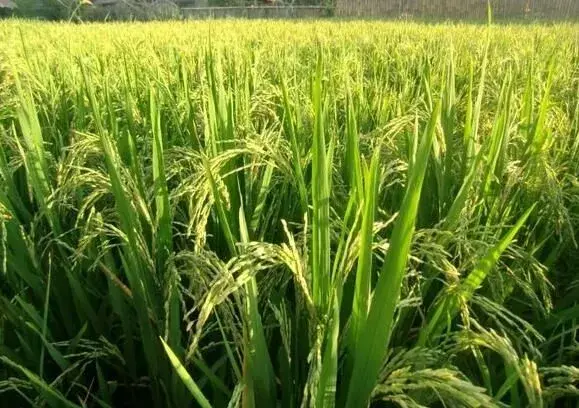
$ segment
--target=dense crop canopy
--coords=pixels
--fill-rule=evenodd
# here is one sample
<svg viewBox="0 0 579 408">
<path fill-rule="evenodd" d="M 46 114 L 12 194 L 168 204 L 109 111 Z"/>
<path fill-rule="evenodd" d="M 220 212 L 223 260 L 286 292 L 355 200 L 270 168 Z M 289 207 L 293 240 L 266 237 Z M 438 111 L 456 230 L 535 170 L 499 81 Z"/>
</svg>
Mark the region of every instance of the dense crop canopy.
<svg viewBox="0 0 579 408">
<path fill-rule="evenodd" d="M 579 229 L 579 25 L 494 26 L 363 22 L 183 22 L 80 25 L 0 21 L 0 406 L 66 407 L 367 407 L 553 407 L 576 406 L 579 395 L 579 280 L 576 236 Z"/>
</svg>

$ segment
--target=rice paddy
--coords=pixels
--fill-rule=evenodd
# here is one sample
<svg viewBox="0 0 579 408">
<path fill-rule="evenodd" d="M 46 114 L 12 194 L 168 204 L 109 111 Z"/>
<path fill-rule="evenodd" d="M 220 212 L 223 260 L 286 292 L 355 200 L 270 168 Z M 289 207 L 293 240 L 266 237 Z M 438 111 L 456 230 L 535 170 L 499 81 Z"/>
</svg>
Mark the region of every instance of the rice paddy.
<svg viewBox="0 0 579 408">
<path fill-rule="evenodd" d="M 75 407 L 579 407 L 579 287 L 577 235 L 579 228 L 579 26 L 575 24 L 497 26 L 395 22 L 307 22 L 235 21 L 73 24 L 0 20 L 0 407 Z"/>
</svg>

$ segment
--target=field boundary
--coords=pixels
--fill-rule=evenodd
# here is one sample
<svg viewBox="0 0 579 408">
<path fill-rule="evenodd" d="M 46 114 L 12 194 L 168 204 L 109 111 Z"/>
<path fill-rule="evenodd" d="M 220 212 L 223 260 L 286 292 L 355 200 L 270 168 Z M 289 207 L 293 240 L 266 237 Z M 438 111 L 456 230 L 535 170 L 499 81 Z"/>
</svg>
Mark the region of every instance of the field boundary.
<svg viewBox="0 0 579 408">
<path fill-rule="evenodd" d="M 181 11 L 184 17 L 193 18 L 221 18 L 226 17 L 249 18 L 319 18 L 331 16 L 332 9 L 324 6 L 222 6 L 220 7 L 181 7 Z"/>
<path fill-rule="evenodd" d="M 422 19 L 426 18 L 458 20 L 485 19 L 487 15 L 487 1 L 475 0 L 335 0 L 335 15 L 341 17 L 401 18 L 410 19 Z M 505 20 L 511 19 L 542 20 L 579 20 L 579 0 L 490 0 L 493 16 L 498 19 Z"/>
</svg>

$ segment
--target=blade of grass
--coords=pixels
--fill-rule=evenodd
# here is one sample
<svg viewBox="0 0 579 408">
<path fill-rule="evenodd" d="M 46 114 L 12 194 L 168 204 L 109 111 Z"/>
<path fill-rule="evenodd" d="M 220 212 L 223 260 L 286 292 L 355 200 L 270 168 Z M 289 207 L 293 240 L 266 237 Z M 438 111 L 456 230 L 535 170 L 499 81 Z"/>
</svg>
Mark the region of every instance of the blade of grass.
<svg viewBox="0 0 579 408">
<path fill-rule="evenodd" d="M 155 232 L 156 242 L 156 246 L 155 254 L 157 258 L 157 268 L 158 272 L 163 271 L 166 259 L 172 251 L 172 241 L 171 218 L 168 189 L 166 179 L 164 157 L 164 149 L 163 136 L 161 126 L 160 108 L 157 93 L 151 84 L 149 88 L 150 98 L 150 111 L 153 140 L 153 182 L 155 190 L 156 224 Z"/>
<path fill-rule="evenodd" d="M 169 346 L 162 338 L 159 338 L 171 363 L 171 364 L 197 403 L 202 408 L 213 408 L 209 402 L 190 375 Z"/>
<path fill-rule="evenodd" d="M 433 111 L 419 148 L 416 161 L 414 165 L 400 210 L 390 241 L 390 245 L 374 292 L 367 319 L 362 330 L 361 343 L 356 345 L 354 353 L 354 365 L 347 391 L 346 407 L 350 408 L 367 406 L 376 383 L 382 365 L 387 352 L 390 338 L 392 334 L 392 326 L 410 249 L 423 182 L 434 136 L 440 115 L 441 105 L 439 101 Z"/>
<path fill-rule="evenodd" d="M 302 159 L 301 150 L 298 142 L 296 125 L 294 115 L 289 97 L 288 90 L 284 76 L 282 74 L 280 78 L 282 91 L 284 112 L 284 118 L 285 132 L 289 135 L 293 157 L 292 162 L 294 166 L 300 199 L 301 209 L 304 214 L 307 210 L 308 202 L 307 190 L 302 168 Z"/>
<path fill-rule="evenodd" d="M 370 302 L 372 277 L 372 258 L 373 232 L 374 220 L 377 204 L 379 180 L 379 173 L 380 147 L 378 147 L 373 154 L 370 167 L 365 176 L 365 183 L 363 207 L 362 220 L 362 224 L 360 234 L 360 246 L 358 256 L 358 261 L 352 311 L 350 322 L 351 335 L 349 348 L 354 351 L 357 345 L 361 342 L 362 329 L 366 321 Z"/>
<path fill-rule="evenodd" d="M 275 379 L 272 362 L 268 350 L 258 304 L 258 289 L 256 277 L 254 275 L 247 284 L 245 288 L 246 294 L 246 317 L 247 321 L 245 353 L 246 363 L 246 367 L 251 378 L 250 383 L 253 388 L 254 403 L 256 407 L 267 406 L 273 406 L 276 404 L 275 389 Z M 239 208 L 239 219 L 241 244 L 249 244 L 249 232 L 247 228 L 243 207 Z"/>
<path fill-rule="evenodd" d="M 312 235 L 312 275 L 313 299 L 316 306 L 321 310 L 328 306 L 330 282 L 330 242 L 329 219 L 329 179 L 332 175 L 328 171 L 327 155 L 325 137 L 322 86 L 322 52 L 318 49 L 317 66 L 313 86 L 314 127 L 312 153 L 312 198 L 313 212 Z"/>
</svg>

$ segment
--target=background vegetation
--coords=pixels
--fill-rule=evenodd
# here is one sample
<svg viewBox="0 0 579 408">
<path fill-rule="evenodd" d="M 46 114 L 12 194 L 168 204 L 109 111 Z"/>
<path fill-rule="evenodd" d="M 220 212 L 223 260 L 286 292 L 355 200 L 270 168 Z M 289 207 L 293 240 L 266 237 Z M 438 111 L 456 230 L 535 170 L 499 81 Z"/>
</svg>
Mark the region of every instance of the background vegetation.
<svg viewBox="0 0 579 408">
<path fill-rule="evenodd" d="M 0 22 L 0 399 L 5 406 L 94 407 L 150 406 L 339 407 L 381 406 L 513 407 L 577 407 L 579 286 L 576 234 L 579 224 L 579 42 L 578 25 L 484 27 L 467 25 L 422 25 L 406 23 L 252 22 L 93 24 L 89 26 L 15 21 Z"/>
<path fill-rule="evenodd" d="M 266 6 L 334 5 L 330 1 L 308 0 L 294 0 L 284 2 L 280 0 L 203 0 L 125 0 L 107 1 L 103 2 L 86 0 L 14 0 L 15 9 L 6 9 L 7 14 L 28 18 L 37 18 L 47 20 L 99 21 L 106 20 L 156 20 L 179 19 L 184 18 L 180 7 L 212 7 L 235 6 L 239 7 Z"/>
</svg>

